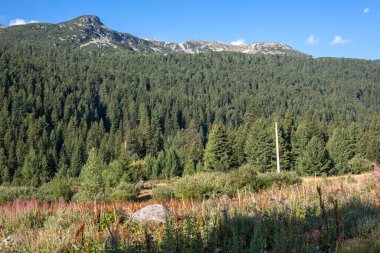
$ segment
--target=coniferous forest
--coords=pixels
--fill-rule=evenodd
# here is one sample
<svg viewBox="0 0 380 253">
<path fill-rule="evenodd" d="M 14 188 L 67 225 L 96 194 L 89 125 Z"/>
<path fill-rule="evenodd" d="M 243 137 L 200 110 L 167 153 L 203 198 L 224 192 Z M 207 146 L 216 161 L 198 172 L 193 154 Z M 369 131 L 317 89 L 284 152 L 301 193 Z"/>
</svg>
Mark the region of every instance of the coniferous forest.
<svg viewBox="0 0 380 253">
<path fill-rule="evenodd" d="M 314 58 L 303 55 L 251 55 L 234 52 L 163 53 L 95 48 L 48 47 L 23 40 L 17 29 L 11 30 L 21 41 L 0 41 L 0 224 L 0 252 L 254 252 L 379 252 L 380 218 L 380 169 L 376 164 L 380 159 L 380 61 L 337 58 Z M 281 173 L 276 173 L 275 122 L 278 122 Z"/>
<path fill-rule="evenodd" d="M 237 53 L 170 54 L 127 52 L 100 50 L 41 49 L 28 45 L 19 44 L 15 46 L 2 45 L 0 59 L 0 178 L 2 184 L 39 186 L 56 178 L 75 178 L 115 185 L 122 179 L 131 183 L 139 179 L 164 179 L 206 171 L 231 171 L 247 163 L 261 172 L 275 171 L 274 121 L 279 123 L 281 169 L 303 175 L 336 175 L 368 171 L 372 162 L 380 160 L 380 62 L 368 60 L 257 55 L 248 55 Z"/>
</svg>

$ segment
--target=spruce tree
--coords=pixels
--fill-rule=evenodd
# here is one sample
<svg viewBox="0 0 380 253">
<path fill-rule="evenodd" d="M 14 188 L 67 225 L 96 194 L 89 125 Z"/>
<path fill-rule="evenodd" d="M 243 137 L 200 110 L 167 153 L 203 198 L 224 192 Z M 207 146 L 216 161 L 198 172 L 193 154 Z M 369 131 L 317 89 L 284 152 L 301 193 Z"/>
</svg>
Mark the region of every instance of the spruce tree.
<svg viewBox="0 0 380 253">
<path fill-rule="evenodd" d="M 304 149 L 296 164 L 298 173 L 302 175 L 314 175 L 314 173 L 317 175 L 328 174 L 330 170 L 331 166 L 331 162 L 328 156 L 328 154 L 323 141 L 317 137 L 313 136 Z"/>
<path fill-rule="evenodd" d="M 165 159 L 165 167 L 163 172 L 165 176 L 166 179 L 177 176 L 181 176 L 182 174 L 182 170 L 180 161 L 178 156 L 176 152 L 172 149 L 170 149 L 167 153 Z"/>
<path fill-rule="evenodd" d="M 231 168 L 232 162 L 232 149 L 229 137 L 227 131 L 226 127 L 222 124 L 215 123 L 210 132 L 208 140 L 206 146 L 204 156 L 204 169 L 207 171 L 213 171 L 211 170 L 220 171 L 226 171 Z"/>
<path fill-rule="evenodd" d="M 0 184 L 11 181 L 10 180 L 10 176 L 7 164 L 6 163 L 6 158 L 5 153 L 3 148 L 0 148 Z"/>
<path fill-rule="evenodd" d="M 152 177 L 153 179 L 157 179 L 162 173 L 165 167 L 165 153 L 164 151 L 160 151 L 157 156 L 153 165 L 152 172 Z"/>
<path fill-rule="evenodd" d="M 348 164 L 349 160 L 353 157 L 355 153 L 355 149 L 349 145 L 348 135 L 345 129 L 340 128 L 336 128 L 333 132 L 332 136 L 329 139 L 326 145 L 330 157 L 334 164 L 333 165 L 334 167 L 332 173 L 337 174 L 342 174 L 348 172 Z"/>
<path fill-rule="evenodd" d="M 93 148 L 89 153 L 88 158 L 86 162 L 81 171 L 80 176 L 81 183 L 85 190 L 90 194 L 95 195 L 100 192 L 104 191 L 104 179 L 102 174 L 105 167 L 105 165 L 100 155 L 97 150 Z"/>
<path fill-rule="evenodd" d="M 270 132 L 264 119 L 260 117 L 253 126 L 248 134 L 246 143 L 245 147 L 245 151 L 247 162 L 254 166 L 263 172 L 270 171 L 274 168 L 275 164 L 275 141 L 273 136 L 275 131 Z"/>
</svg>

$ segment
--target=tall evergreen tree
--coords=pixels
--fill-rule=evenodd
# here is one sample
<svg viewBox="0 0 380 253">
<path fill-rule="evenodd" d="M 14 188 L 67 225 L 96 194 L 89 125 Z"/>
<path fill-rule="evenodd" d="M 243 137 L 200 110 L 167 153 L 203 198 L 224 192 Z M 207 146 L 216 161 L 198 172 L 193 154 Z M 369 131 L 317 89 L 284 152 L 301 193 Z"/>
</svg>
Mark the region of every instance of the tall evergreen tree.
<svg viewBox="0 0 380 253">
<path fill-rule="evenodd" d="M 275 158 L 276 160 L 275 147 L 274 132 L 270 132 L 267 127 L 266 121 L 261 117 L 253 126 L 248 134 L 246 143 L 245 148 L 245 153 L 247 158 L 247 162 L 259 169 L 261 171 L 272 171 L 275 167 Z"/>
<path fill-rule="evenodd" d="M 355 149 L 349 145 L 349 141 L 348 134 L 346 130 L 341 128 L 336 128 L 326 144 L 326 147 L 329 153 L 330 158 L 334 162 L 333 171 L 334 174 L 342 174 L 348 172 L 348 163 L 351 158 L 355 155 Z"/>
<path fill-rule="evenodd" d="M 6 162 L 6 158 L 5 153 L 3 148 L 0 148 L 0 184 L 7 182 L 10 182 L 10 176 L 8 168 Z"/>
<path fill-rule="evenodd" d="M 323 141 L 317 137 L 313 136 L 303 151 L 296 164 L 298 173 L 302 175 L 311 175 L 315 174 L 317 175 L 321 175 L 325 173 L 328 173 L 331 166 L 331 162 L 328 156 L 328 154 Z"/>
<path fill-rule="evenodd" d="M 173 177 L 182 175 L 182 170 L 180 161 L 178 156 L 174 150 L 172 149 L 170 149 L 167 153 L 165 157 L 165 166 L 163 172 L 164 175 L 166 179 Z"/>
<path fill-rule="evenodd" d="M 84 188 L 87 192 L 94 195 L 100 192 L 104 191 L 104 179 L 102 174 L 105 167 L 105 165 L 100 155 L 97 150 L 93 148 L 89 153 L 88 158 L 86 162 L 81 171 L 80 176 L 81 181 Z"/>
<path fill-rule="evenodd" d="M 229 138 L 226 127 L 222 124 L 219 123 L 212 126 L 206 146 L 204 156 L 204 167 L 207 172 L 212 170 L 219 171 L 226 171 L 231 168 L 232 162 L 232 148 L 230 144 Z"/>
</svg>

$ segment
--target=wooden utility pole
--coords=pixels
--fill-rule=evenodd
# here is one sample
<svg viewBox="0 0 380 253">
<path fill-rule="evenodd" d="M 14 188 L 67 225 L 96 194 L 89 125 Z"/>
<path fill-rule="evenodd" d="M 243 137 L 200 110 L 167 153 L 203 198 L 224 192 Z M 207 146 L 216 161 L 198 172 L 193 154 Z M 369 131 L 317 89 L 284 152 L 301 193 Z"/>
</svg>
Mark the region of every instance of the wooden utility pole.
<svg viewBox="0 0 380 253">
<path fill-rule="evenodd" d="M 277 173 L 280 173 L 280 163 L 279 148 L 278 135 L 278 131 L 277 122 L 275 122 L 275 129 L 276 145 L 276 150 L 277 166 Z"/>
</svg>

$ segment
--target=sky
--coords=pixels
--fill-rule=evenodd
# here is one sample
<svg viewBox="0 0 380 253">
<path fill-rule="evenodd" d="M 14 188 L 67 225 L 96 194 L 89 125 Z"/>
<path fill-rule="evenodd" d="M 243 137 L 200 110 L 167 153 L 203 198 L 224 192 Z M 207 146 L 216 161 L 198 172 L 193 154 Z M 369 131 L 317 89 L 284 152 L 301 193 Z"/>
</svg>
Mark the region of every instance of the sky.
<svg viewBox="0 0 380 253">
<path fill-rule="evenodd" d="M 162 0 L 6 0 L 0 0 L 0 24 L 7 25 L 18 25 L 31 22 L 38 22 L 57 23 L 72 19 L 78 16 L 90 14 L 99 16 L 102 22 L 110 28 L 122 32 L 126 32 L 137 36 L 175 42 L 181 42 L 194 39 L 213 40 L 237 44 L 257 42 L 281 42 L 286 43 L 296 49 L 317 57 L 338 57 L 372 59 L 380 59 L 380 0 L 374 0 L 236 0 L 196 0 L 184 1 Z"/>
</svg>

